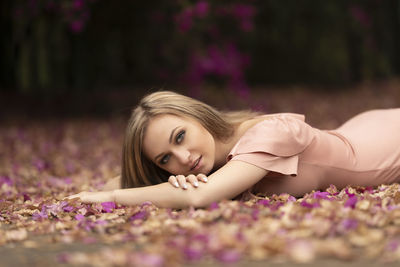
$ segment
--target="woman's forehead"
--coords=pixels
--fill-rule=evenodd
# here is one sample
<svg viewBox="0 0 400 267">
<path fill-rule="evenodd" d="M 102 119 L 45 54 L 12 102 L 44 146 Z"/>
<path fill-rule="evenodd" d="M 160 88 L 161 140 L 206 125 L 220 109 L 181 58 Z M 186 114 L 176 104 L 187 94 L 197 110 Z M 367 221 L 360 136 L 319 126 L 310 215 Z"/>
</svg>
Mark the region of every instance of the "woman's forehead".
<svg viewBox="0 0 400 267">
<path fill-rule="evenodd" d="M 148 157 L 152 158 L 158 153 L 164 149 L 168 146 L 169 139 L 171 138 L 171 134 L 177 129 L 186 125 L 188 121 L 184 118 L 176 115 L 168 114 L 161 114 L 151 118 L 144 134 L 143 143 L 144 152 Z"/>
</svg>

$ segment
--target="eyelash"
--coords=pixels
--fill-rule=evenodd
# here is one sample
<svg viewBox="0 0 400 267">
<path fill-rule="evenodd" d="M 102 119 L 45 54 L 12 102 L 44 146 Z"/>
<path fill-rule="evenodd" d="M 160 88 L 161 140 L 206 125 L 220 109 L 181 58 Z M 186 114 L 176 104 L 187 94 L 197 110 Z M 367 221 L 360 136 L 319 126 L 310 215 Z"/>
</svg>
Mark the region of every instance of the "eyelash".
<svg viewBox="0 0 400 267">
<path fill-rule="evenodd" d="M 176 144 L 180 144 L 182 143 L 185 136 L 185 130 L 182 130 L 176 135 L 175 140 Z M 160 161 L 161 166 L 162 165 L 168 163 L 168 161 L 170 157 L 170 155 L 168 154 L 164 156 L 163 156 Z"/>
</svg>

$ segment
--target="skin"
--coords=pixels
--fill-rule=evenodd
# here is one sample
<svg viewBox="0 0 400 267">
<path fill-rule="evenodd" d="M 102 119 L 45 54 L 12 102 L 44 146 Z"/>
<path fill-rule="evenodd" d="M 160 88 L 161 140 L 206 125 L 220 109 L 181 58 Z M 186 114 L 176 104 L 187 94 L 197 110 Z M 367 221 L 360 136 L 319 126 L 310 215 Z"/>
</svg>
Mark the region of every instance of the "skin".
<svg viewBox="0 0 400 267">
<path fill-rule="evenodd" d="M 225 199 L 232 199 L 261 180 L 269 172 L 254 165 L 239 161 L 232 160 L 226 163 L 226 157 L 230 151 L 247 129 L 263 119 L 262 117 L 250 120 L 243 123 L 236 129 L 234 135 L 228 140 L 224 142 L 214 138 L 202 125 L 193 119 L 184 117 L 165 114 L 154 117 L 150 122 L 144 138 L 144 154 L 162 168 L 174 174 L 169 183 L 164 183 L 156 185 L 138 188 L 121 189 L 99 192 L 84 192 L 68 197 L 70 199 L 79 197 L 85 203 L 112 201 L 125 205 L 136 205 L 149 200 L 159 207 L 184 208 L 191 206 L 198 207 L 205 207 L 213 202 Z M 184 187 L 185 182 L 189 181 L 191 185 L 195 184 L 195 180 L 203 179 L 209 173 L 207 184 L 200 184 Z M 170 185 L 179 182 L 184 190 L 180 190 Z M 199 158 L 201 158 L 197 167 L 193 168 Z"/>
<path fill-rule="evenodd" d="M 193 119 L 167 114 L 153 117 L 149 123 L 143 142 L 144 152 L 145 156 L 154 162 L 156 165 L 174 175 L 169 177 L 169 182 L 176 187 L 180 186 L 184 189 L 187 189 L 186 181 L 190 182 L 193 186 L 198 187 L 198 181 L 207 182 L 207 176 L 216 165 L 216 159 L 220 160 L 223 156 L 217 152 L 216 146 L 221 147 L 220 143 L 199 123 Z"/>
</svg>

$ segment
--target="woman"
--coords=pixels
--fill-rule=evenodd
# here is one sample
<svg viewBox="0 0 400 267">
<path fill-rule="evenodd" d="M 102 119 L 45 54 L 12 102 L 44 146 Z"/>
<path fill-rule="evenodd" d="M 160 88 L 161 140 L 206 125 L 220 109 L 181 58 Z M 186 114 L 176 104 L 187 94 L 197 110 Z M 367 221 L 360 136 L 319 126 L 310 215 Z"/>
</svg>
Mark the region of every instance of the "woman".
<svg viewBox="0 0 400 267">
<path fill-rule="evenodd" d="M 103 192 L 84 192 L 68 197 L 73 198 L 79 197 L 85 203 L 112 201 L 127 205 L 135 205 L 149 200 L 159 207 L 182 208 L 191 206 L 204 207 L 213 202 L 254 193 L 277 194 L 285 192 L 295 196 L 300 196 L 313 190 L 322 190 L 333 184 L 342 189 L 347 185 L 376 186 L 400 181 L 400 109 L 376 110 L 365 112 L 356 116 L 335 130 L 327 131 L 314 128 L 304 122 L 304 115 L 285 113 L 264 115 L 248 111 L 236 112 L 221 112 L 199 101 L 176 93 L 164 91 L 151 94 L 143 98 L 132 114 L 126 131 L 122 159 L 122 174 L 107 184 Z"/>
</svg>

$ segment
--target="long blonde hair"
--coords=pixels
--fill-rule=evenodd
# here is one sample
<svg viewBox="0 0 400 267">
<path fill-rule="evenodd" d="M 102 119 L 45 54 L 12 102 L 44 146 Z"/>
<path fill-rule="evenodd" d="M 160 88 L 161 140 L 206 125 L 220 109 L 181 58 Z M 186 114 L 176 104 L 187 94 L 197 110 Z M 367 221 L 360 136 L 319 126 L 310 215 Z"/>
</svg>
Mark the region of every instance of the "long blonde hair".
<svg viewBox="0 0 400 267">
<path fill-rule="evenodd" d="M 253 118 L 260 114 L 248 110 L 233 112 L 222 112 L 198 100 L 170 91 L 160 91 L 148 95 L 143 98 L 132 112 L 126 130 L 122 153 L 121 187 L 126 188 L 146 186 L 166 182 L 170 174 L 156 165 L 150 160 L 146 158 L 143 152 L 143 139 L 150 119 L 155 116 L 162 114 L 167 114 L 190 117 L 198 121 L 203 127 L 209 131 L 214 138 L 223 141 L 227 140 L 233 135 L 237 125 L 246 120 Z"/>
</svg>

